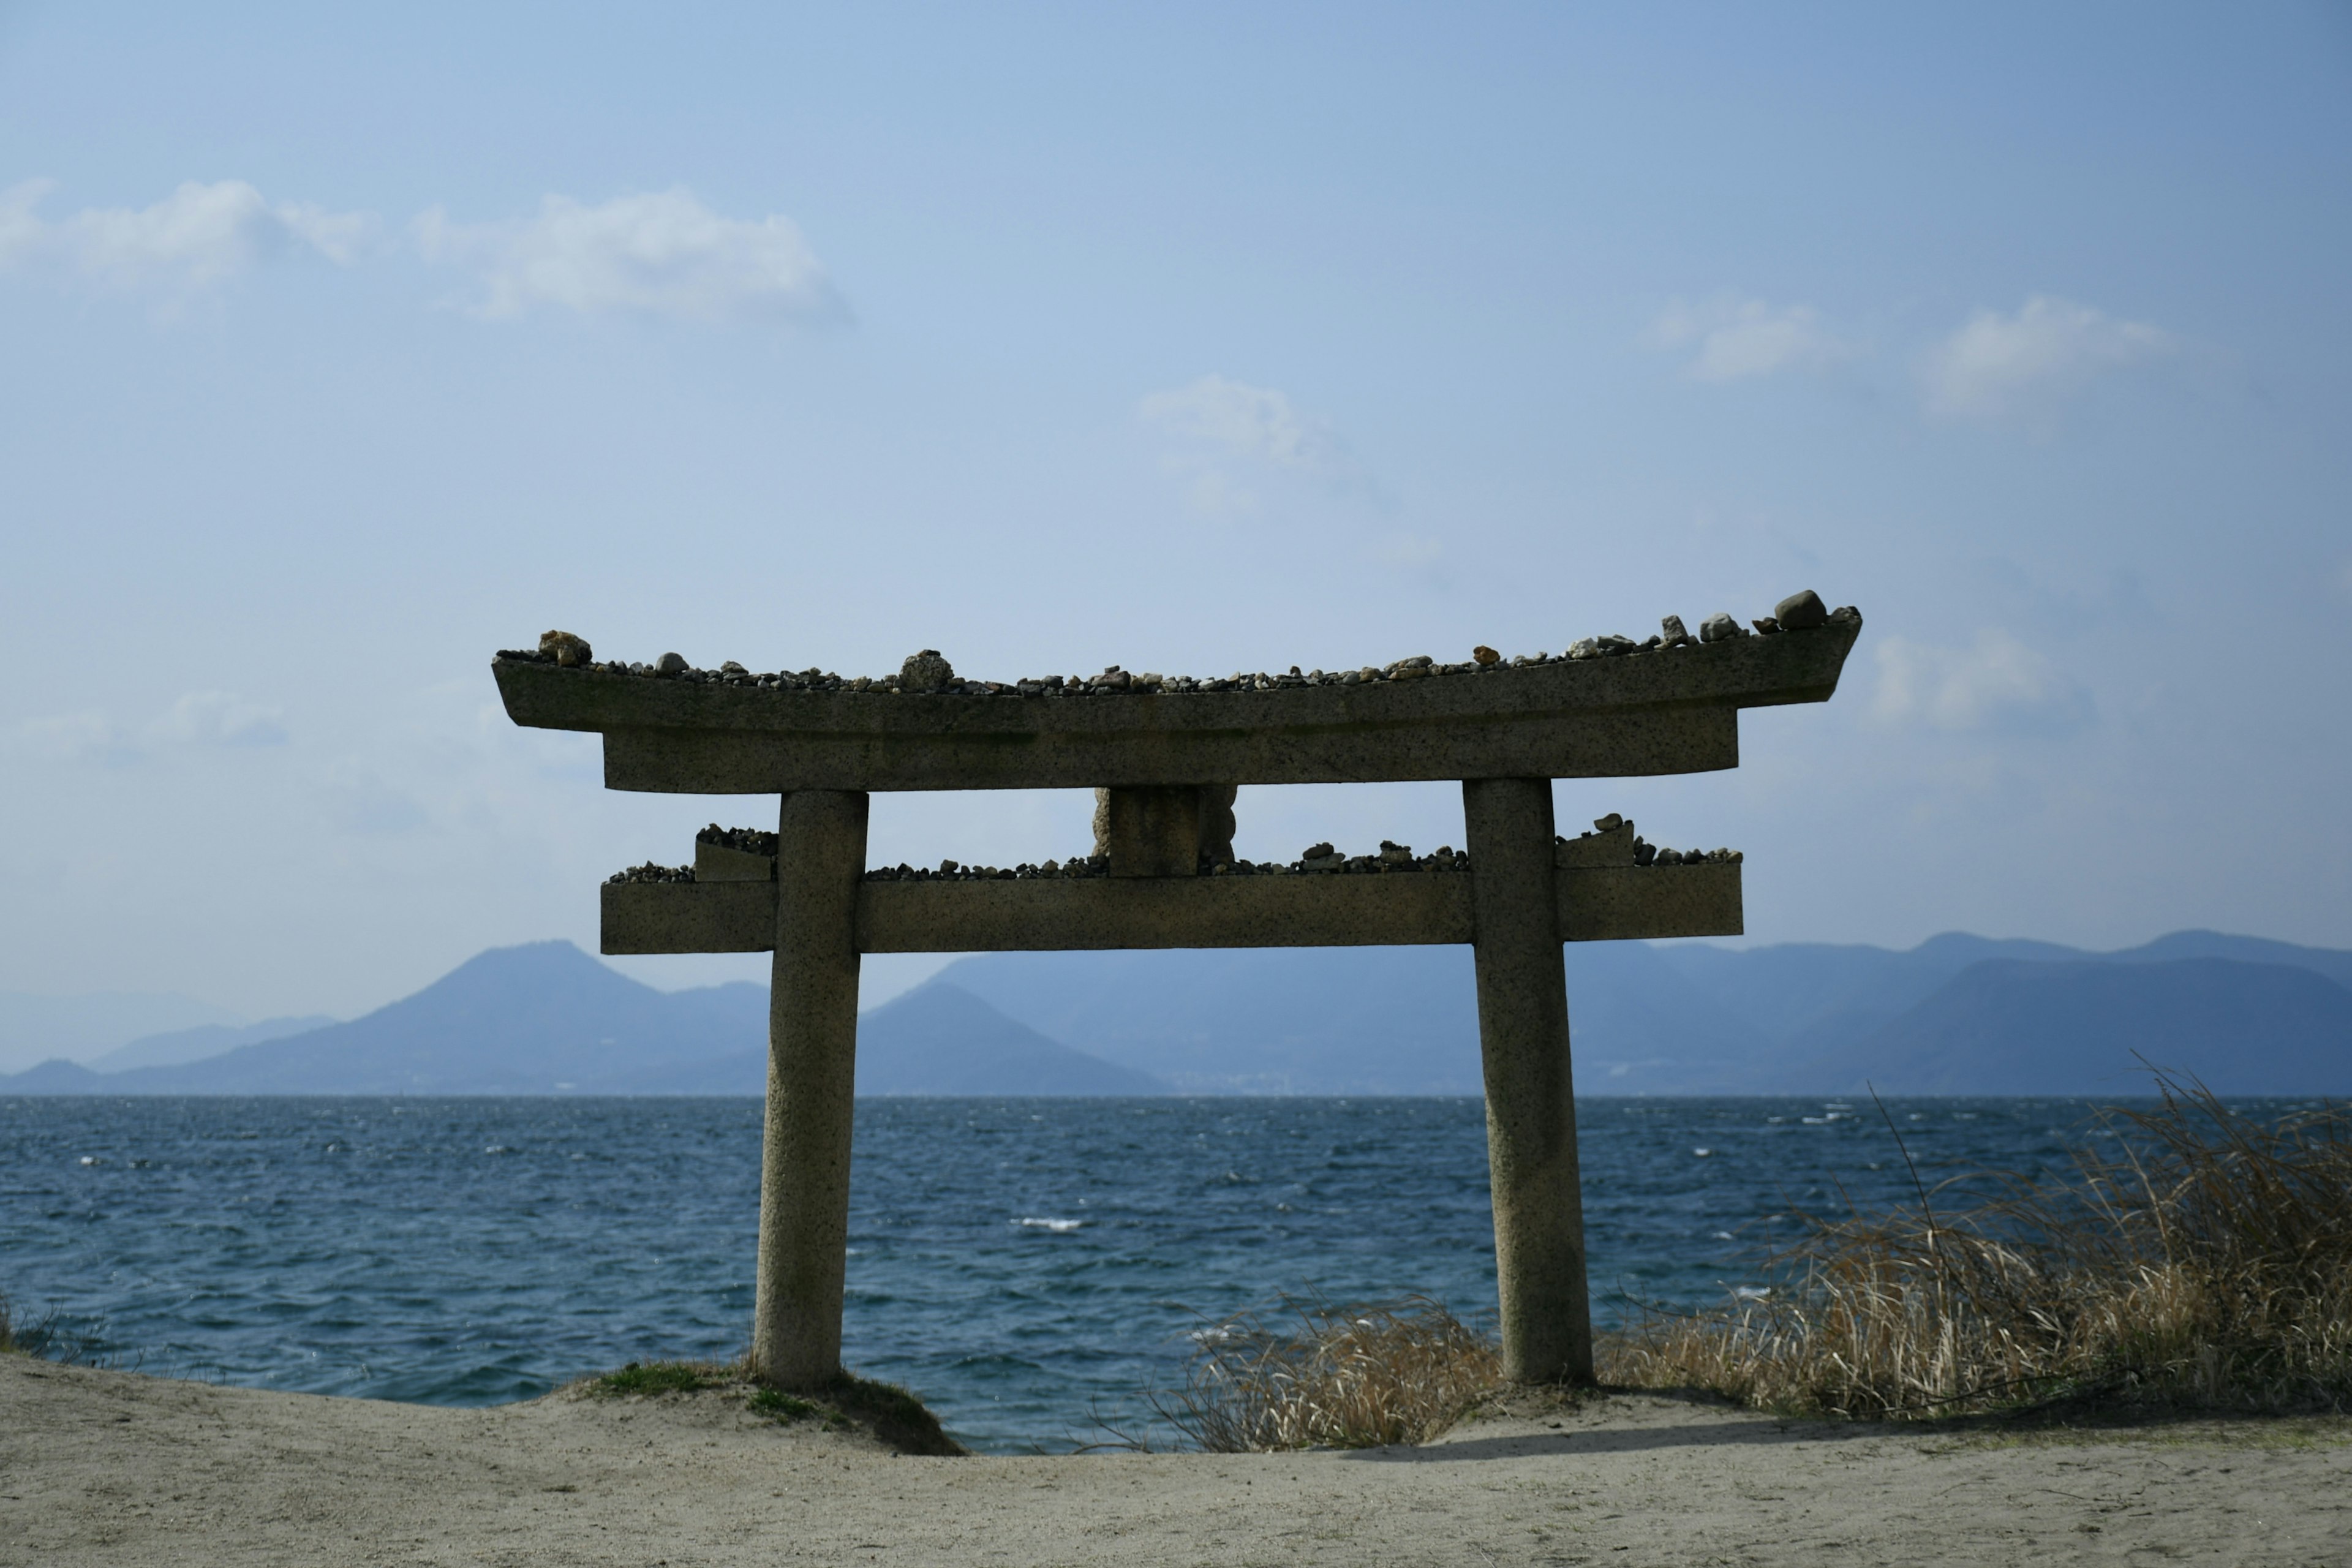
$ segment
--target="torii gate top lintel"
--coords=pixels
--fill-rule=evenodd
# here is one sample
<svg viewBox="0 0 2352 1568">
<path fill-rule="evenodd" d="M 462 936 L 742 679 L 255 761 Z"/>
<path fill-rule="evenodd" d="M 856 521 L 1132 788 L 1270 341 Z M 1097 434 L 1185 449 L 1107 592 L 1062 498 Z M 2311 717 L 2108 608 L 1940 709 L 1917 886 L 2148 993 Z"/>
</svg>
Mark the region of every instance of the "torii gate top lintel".
<svg viewBox="0 0 2352 1568">
<path fill-rule="evenodd" d="M 1444 665 L 1417 660 L 1338 675 L 1249 677 L 1252 687 L 1110 672 L 1081 681 L 945 681 L 946 690 L 912 690 L 903 676 L 846 680 L 815 672 L 756 675 L 731 664 L 717 671 L 562 660 L 562 653 L 502 653 L 492 667 L 509 713 L 519 725 L 603 732 L 607 788 L 704 794 L 1288 784 L 1645 775 L 1736 767 L 1738 709 L 1827 700 L 1862 625 L 1857 611 L 1819 611 L 1819 620 L 1776 635 L 1724 635 L 1712 641 L 1587 639 L 1567 654 L 1536 660 Z"/>
<path fill-rule="evenodd" d="M 1376 669 L 1203 681 L 1129 674 L 1003 683 L 962 679 L 931 649 L 884 679 L 690 668 L 674 653 L 651 665 L 597 662 L 583 638 L 551 631 L 539 650 L 499 654 L 492 669 L 509 715 L 519 725 L 602 732 L 608 788 L 782 796 L 773 839 L 699 846 L 695 868 L 604 885 L 602 944 L 607 952 L 772 951 L 771 1038 L 751 1366 L 772 1383 L 812 1387 L 839 1374 L 860 953 L 880 952 L 1468 942 L 1475 953 L 1505 1373 L 1519 1382 L 1592 1379 L 1562 942 L 1741 932 L 1739 857 L 1653 855 L 1614 817 L 1573 840 L 1554 835 L 1551 780 L 1736 768 L 1738 709 L 1828 700 L 1863 624 L 1854 609 L 1828 610 L 1810 590 L 1782 601 L 1751 635 L 1718 614 L 1693 638 L 1673 616 L 1648 642 L 1588 637 L 1561 656 L 1505 660 L 1486 647 L 1463 665 L 1416 658 Z M 1096 787 L 1095 855 L 983 878 L 867 870 L 865 829 L 870 791 Z M 1234 790 L 1241 784 L 1461 780 L 1466 854 L 1345 858 L 1320 846 L 1295 868 L 1254 868 L 1232 858 Z"/>
</svg>

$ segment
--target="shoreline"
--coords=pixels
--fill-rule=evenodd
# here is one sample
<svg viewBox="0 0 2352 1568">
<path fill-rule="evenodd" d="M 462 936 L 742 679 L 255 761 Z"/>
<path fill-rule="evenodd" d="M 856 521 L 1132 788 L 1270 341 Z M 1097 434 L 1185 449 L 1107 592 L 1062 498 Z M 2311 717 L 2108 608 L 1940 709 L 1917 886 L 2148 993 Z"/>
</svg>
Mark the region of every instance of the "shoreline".
<svg viewBox="0 0 2352 1568">
<path fill-rule="evenodd" d="M 1793 1421 L 1663 1394 L 1605 1394 L 1574 1403 L 1523 1394 L 1417 1448 L 1255 1454 L 902 1457 L 863 1432 L 770 1421 L 717 1394 L 588 1397 L 577 1386 L 507 1406 L 445 1407 L 230 1387 L 0 1357 L 0 1564 L 289 1563 L 1979 1563 L 2164 1558 L 2263 1564 L 2352 1563 L 2352 1418 L 2178 1420 L 2136 1427 L 1993 1431 Z"/>
</svg>

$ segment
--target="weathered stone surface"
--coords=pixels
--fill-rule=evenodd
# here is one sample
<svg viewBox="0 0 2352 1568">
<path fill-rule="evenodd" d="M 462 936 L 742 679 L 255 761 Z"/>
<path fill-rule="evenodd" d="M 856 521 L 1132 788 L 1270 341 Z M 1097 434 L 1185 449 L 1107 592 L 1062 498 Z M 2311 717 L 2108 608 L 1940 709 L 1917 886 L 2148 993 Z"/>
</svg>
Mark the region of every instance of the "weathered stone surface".
<svg viewBox="0 0 2352 1568">
<path fill-rule="evenodd" d="M 1238 788 L 1231 784 L 1200 786 L 1199 856 L 1205 865 L 1230 864 L 1234 858 L 1234 837 L 1237 828 L 1234 809 Z"/>
<path fill-rule="evenodd" d="M 1490 670 L 1478 677 L 1048 700 L 660 681 L 507 660 L 493 667 L 510 716 L 525 725 L 604 732 L 607 784 L 618 788 L 693 793 L 776 793 L 795 788 L 916 789 L 1089 787 L 1207 778 L 1240 784 L 1448 780 L 1485 776 L 1615 776 L 1703 771 L 1738 764 L 1736 709 L 1827 699 L 1859 629 L 1859 619 L 1770 637 L 1742 637 L 1681 650 L 1673 657 L 1591 658 Z"/>
<path fill-rule="evenodd" d="M 1097 855 L 1108 857 L 1110 876 L 1120 878 L 1193 876 L 1197 868 L 1200 852 L 1201 790 L 1188 785 L 1097 789 L 1094 824 Z"/>
<path fill-rule="evenodd" d="M 860 952 L 954 952 L 1196 947 L 1446 944 L 1471 941 L 1471 872 L 1409 872 L 1382 875 L 1045 879 L 859 882 L 856 929 Z M 1734 860 L 1673 867 L 1601 866 L 1558 869 L 1553 883 L 1561 941 L 1741 935 L 1740 865 Z M 615 882 L 602 887 L 603 951 L 613 954 L 772 951 L 777 885 L 770 882 Z"/>
<path fill-rule="evenodd" d="M 1484 645 L 1480 645 L 1473 648 L 1472 658 L 1474 662 L 1482 667 L 1491 667 L 1499 663 L 1502 657 L 1497 650 Z"/>
<path fill-rule="evenodd" d="M 773 854 L 763 855 L 715 843 L 698 840 L 694 867 L 697 881 L 703 882 L 741 881 L 770 881 L 775 877 L 776 858 Z"/>
<path fill-rule="evenodd" d="M 656 675 L 664 677 L 674 677 L 684 674 L 690 667 L 683 656 L 674 651 L 663 653 L 654 664 L 653 668 Z"/>
<path fill-rule="evenodd" d="M 539 644 L 540 654 L 562 668 L 574 668 L 588 665 L 593 661 L 593 650 L 587 640 L 569 632 L 551 629 L 541 635 Z"/>
<path fill-rule="evenodd" d="M 1822 626 L 1828 620 L 1829 611 L 1815 591 L 1807 589 L 1783 599 L 1774 607 L 1773 617 L 1783 631 L 1791 632 L 1810 630 Z"/>
<path fill-rule="evenodd" d="M 1631 867 L 1634 866 L 1634 828 L 1633 824 L 1616 818 L 1614 826 L 1563 840 L 1555 846 L 1554 860 L 1557 868 Z"/>
<path fill-rule="evenodd" d="M 839 1375 L 852 1135 L 859 956 L 856 930 L 858 877 L 865 860 L 868 799 L 857 793 L 811 791 L 784 796 L 780 809 L 778 877 L 774 889 L 770 1040 L 752 1337 L 748 1358 L 755 1376 L 785 1387 L 815 1387 Z"/>
<path fill-rule="evenodd" d="M 1728 613 L 1718 612 L 1706 617 L 1702 623 L 1698 636 L 1701 642 L 1710 644 L 1740 637 L 1748 635 Z"/>
<path fill-rule="evenodd" d="M 923 649 L 907 658 L 903 663 L 899 677 L 899 689 L 906 692 L 919 693 L 934 693 L 942 690 L 954 678 L 953 667 L 935 649 Z"/>
<path fill-rule="evenodd" d="M 1659 644 L 1664 647 L 1676 647 L 1684 646 L 1693 641 L 1679 616 L 1669 615 L 1663 617 Z"/>
<path fill-rule="evenodd" d="M 1549 779 L 1475 779 L 1463 784 L 1466 834 L 1476 869 L 1471 874 L 1475 984 L 1486 1098 L 1504 1376 L 1513 1382 L 1590 1384 L 1593 1369 L 1563 960 L 1556 929 L 1558 901 L 1551 784 Z"/>
</svg>

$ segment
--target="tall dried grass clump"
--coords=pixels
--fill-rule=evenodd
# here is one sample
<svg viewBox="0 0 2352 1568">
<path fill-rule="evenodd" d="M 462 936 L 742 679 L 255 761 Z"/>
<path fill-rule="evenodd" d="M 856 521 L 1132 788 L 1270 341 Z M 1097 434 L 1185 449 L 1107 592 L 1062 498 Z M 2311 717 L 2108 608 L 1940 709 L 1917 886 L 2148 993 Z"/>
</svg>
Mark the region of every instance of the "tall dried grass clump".
<svg viewBox="0 0 2352 1568">
<path fill-rule="evenodd" d="M 1150 1395 L 1154 1411 L 1192 1442 L 1212 1452 L 1262 1451 L 1315 1447 L 1358 1447 L 1426 1441 L 1445 1430 L 1500 1379 L 1500 1363 L 1492 1342 L 1429 1298 L 1413 1296 L 1385 1303 L 1336 1307 L 1310 1300 L 1284 1298 L 1272 1316 L 1245 1311 L 1201 1330 L 1181 1386 Z"/>
<path fill-rule="evenodd" d="M 53 1310 L 38 1320 L 27 1321 L 16 1310 L 5 1292 L 0 1292 L 0 1354 L 16 1354 L 74 1364 L 100 1365 L 104 1360 L 98 1343 L 93 1338 L 71 1331 L 60 1325 L 58 1313 Z"/>
<path fill-rule="evenodd" d="M 2158 1074 L 2159 1108 L 2100 1111 L 2113 1152 L 2086 1148 L 2054 1179 L 1979 1172 L 1918 1192 L 1918 1210 L 1888 1216 L 1803 1216 L 1805 1237 L 1769 1259 L 1769 1293 L 1719 1312 L 1687 1317 L 1655 1311 L 1604 1346 L 1602 1381 L 1634 1386 L 1703 1386 L 1762 1407 L 1838 1415 L 1895 1417 L 2002 1410 L 2073 1399 L 2121 1397 L 2154 1405 L 2251 1411 L 2342 1407 L 2352 1395 L 2352 1111 L 2333 1106 L 2265 1125 L 2231 1111 L 2205 1089 Z"/>
</svg>

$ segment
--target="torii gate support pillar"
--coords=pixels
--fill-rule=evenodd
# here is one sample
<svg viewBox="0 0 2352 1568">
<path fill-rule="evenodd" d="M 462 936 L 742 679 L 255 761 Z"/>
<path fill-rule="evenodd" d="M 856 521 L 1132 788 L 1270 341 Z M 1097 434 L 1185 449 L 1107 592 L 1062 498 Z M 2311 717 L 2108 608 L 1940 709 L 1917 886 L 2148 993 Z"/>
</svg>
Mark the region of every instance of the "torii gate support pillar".
<svg viewBox="0 0 2352 1568">
<path fill-rule="evenodd" d="M 865 866 L 869 797 L 863 792 L 804 790 L 784 795 L 780 813 L 770 1037 L 753 1331 L 750 1359 L 755 1376 L 786 1387 L 815 1387 L 839 1376 L 854 1114 L 856 1035 L 860 961 L 856 925 L 858 886 Z"/>
<path fill-rule="evenodd" d="M 1464 782 L 1465 826 L 1472 867 L 1475 980 L 1485 1089 L 1505 1376 L 1513 1383 L 1592 1383 L 1594 1376 L 1559 902 L 1554 882 L 1554 824 L 1550 779 L 1499 778 Z"/>
</svg>

